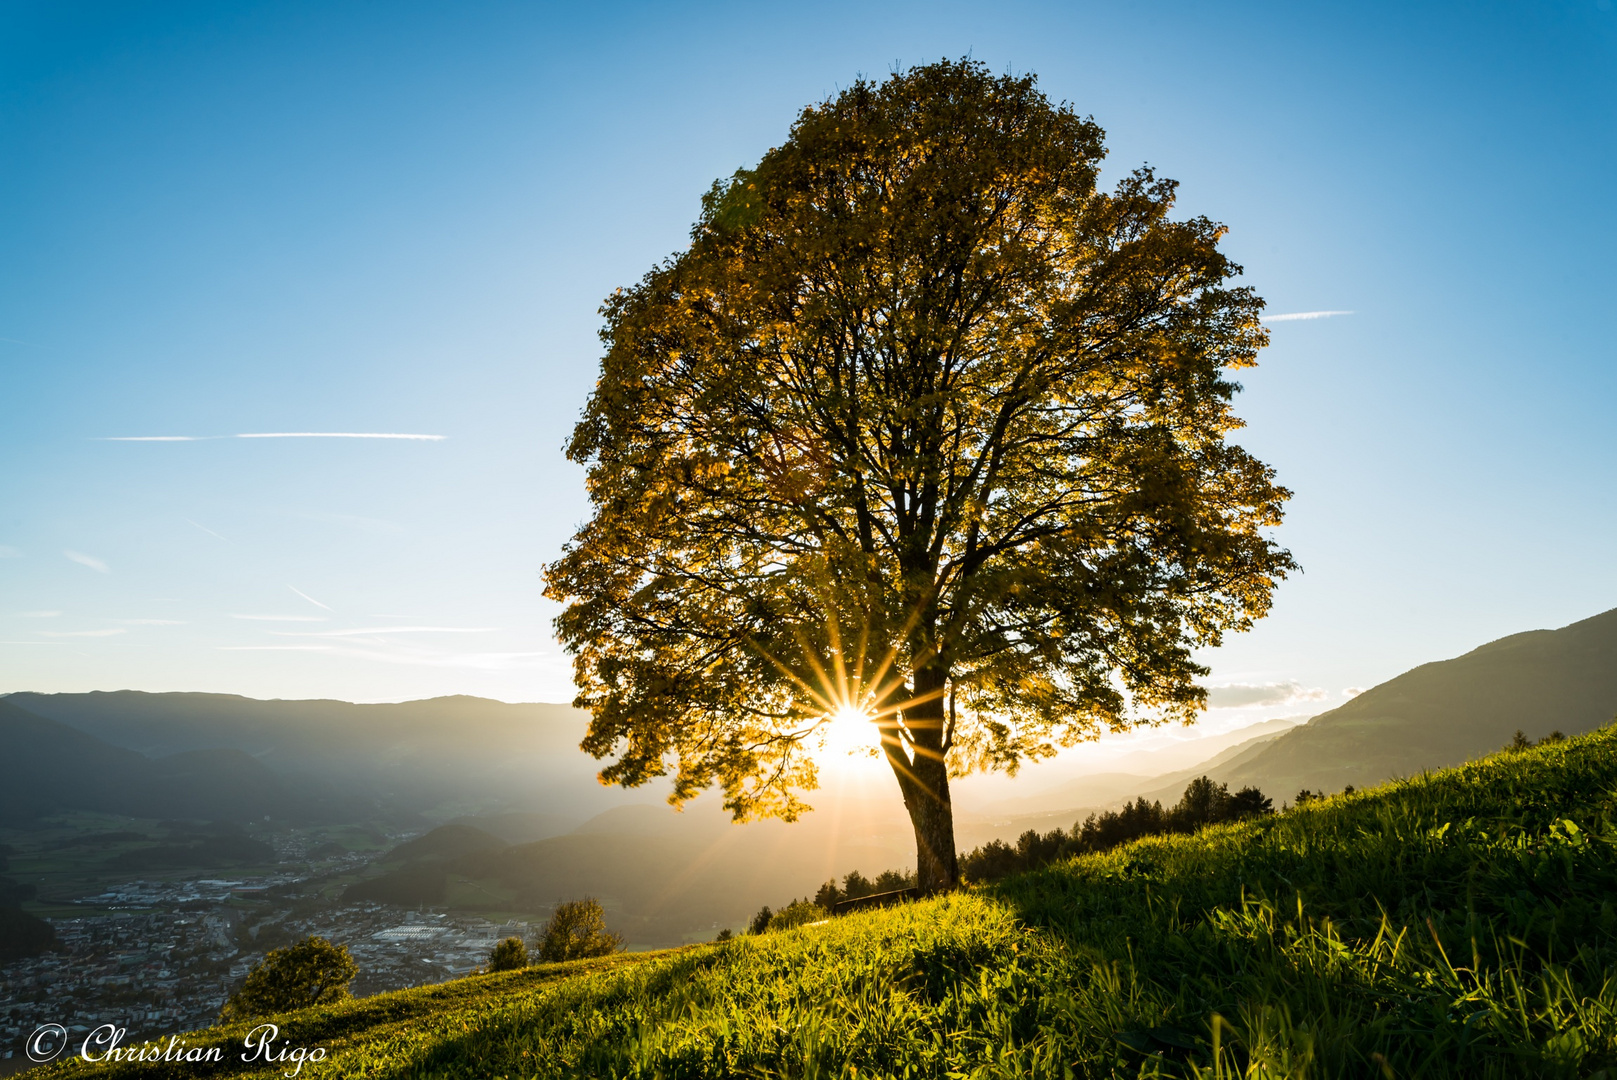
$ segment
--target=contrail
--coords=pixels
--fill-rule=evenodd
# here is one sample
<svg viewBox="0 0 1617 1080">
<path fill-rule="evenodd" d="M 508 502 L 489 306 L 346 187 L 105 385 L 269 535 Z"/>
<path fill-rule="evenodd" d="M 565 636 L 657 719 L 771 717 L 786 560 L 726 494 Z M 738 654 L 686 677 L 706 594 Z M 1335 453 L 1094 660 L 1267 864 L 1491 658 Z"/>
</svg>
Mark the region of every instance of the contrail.
<svg viewBox="0 0 1617 1080">
<path fill-rule="evenodd" d="M 182 519 L 204 532 L 221 540 L 228 542 L 226 538 L 214 531 L 188 518 Z"/>
<path fill-rule="evenodd" d="M 1306 312 L 1288 313 L 1261 317 L 1260 322 L 1279 322 L 1320 319 L 1337 316 L 1354 314 L 1356 312 L 1349 310 L 1324 310 Z"/>
<path fill-rule="evenodd" d="M 289 589 L 302 598 L 318 607 L 328 611 L 335 610 L 309 596 L 290 584 L 288 584 Z"/>
<path fill-rule="evenodd" d="M 107 563 L 103 560 L 87 554 L 71 550 L 64 550 L 63 555 L 69 560 L 104 574 L 110 573 L 110 569 Z"/>
</svg>

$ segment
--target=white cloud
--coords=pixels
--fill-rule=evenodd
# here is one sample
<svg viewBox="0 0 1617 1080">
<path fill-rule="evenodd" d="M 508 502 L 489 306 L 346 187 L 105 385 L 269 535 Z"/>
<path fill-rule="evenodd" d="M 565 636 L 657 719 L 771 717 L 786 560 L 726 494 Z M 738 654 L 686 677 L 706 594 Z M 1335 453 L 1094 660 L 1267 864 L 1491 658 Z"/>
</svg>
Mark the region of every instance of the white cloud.
<svg viewBox="0 0 1617 1080">
<path fill-rule="evenodd" d="M 23 553 L 17 548 L 5 545 L 0 545 L 0 559 L 9 558 L 19 558 L 23 557 Z"/>
<path fill-rule="evenodd" d="M 1365 688 L 1359 687 L 1349 687 L 1343 689 L 1343 696 L 1349 698 L 1355 697 L 1365 692 Z"/>
<path fill-rule="evenodd" d="M 114 621 L 127 625 L 159 626 L 185 625 L 184 621 L 161 619 L 122 619 Z"/>
<path fill-rule="evenodd" d="M 288 585 L 288 588 L 301 598 L 322 609 L 329 611 L 334 610 L 327 605 L 315 599 L 293 586 Z"/>
<path fill-rule="evenodd" d="M 53 618 L 61 616 L 62 612 L 57 610 L 40 610 L 38 611 L 30 611 L 18 612 L 19 617 L 30 618 Z"/>
<path fill-rule="evenodd" d="M 1260 321 L 1265 323 L 1310 320 L 1320 319 L 1354 314 L 1356 312 L 1349 310 L 1322 310 L 1280 314 L 1261 317 Z"/>
<path fill-rule="evenodd" d="M 1211 708 L 1238 708 L 1279 705 L 1297 702 L 1323 700 L 1326 695 L 1325 690 L 1305 688 L 1295 681 L 1261 684 L 1231 684 L 1208 687 L 1208 703 Z"/>
<path fill-rule="evenodd" d="M 42 636 L 59 638 L 68 637 L 81 637 L 92 638 L 107 637 L 125 634 L 126 630 L 122 628 L 108 628 L 101 629 L 74 631 L 37 631 Z"/>
<path fill-rule="evenodd" d="M 67 643 L 62 642 L 52 641 L 48 642 L 44 641 L 26 641 L 7 640 L 0 641 L 0 645 L 22 645 L 45 646 L 59 646 Z"/>
<path fill-rule="evenodd" d="M 104 574 L 110 573 L 110 568 L 104 560 L 87 554 L 70 550 L 64 550 L 63 554 L 69 560 Z"/>
<path fill-rule="evenodd" d="M 231 614 L 231 618 L 240 620 L 282 622 L 322 622 L 327 621 L 327 616 L 288 615 L 241 614 Z"/>
</svg>

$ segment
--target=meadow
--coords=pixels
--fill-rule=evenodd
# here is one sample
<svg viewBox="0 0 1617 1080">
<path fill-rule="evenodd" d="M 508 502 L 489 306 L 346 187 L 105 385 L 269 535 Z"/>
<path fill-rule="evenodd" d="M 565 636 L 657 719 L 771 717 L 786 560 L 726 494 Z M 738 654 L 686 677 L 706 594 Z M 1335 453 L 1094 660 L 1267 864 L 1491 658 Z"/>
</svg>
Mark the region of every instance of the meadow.
<svg viewBox="0 0 1617 1080">
<path fill-rule="evenodd" d="M 1555 744 L 1497 753 L 1477 762 L 1190 835 L 1157 837 L 941 898 L 729 942 L 475 977 L 277 1017 L 285 1044 L 328 1047 L 327 1060 L 303 1066 L 303 1077 L 944 1077 L 1615 1077 L 1617 1065 L 1617 726 Z M 59 1063 L 45 1075 L 283 1076 L 289 1064 L 239 1061 L 244 1024 L 188 1036 L 189 1045 L 224 1047 L 223 1065 Z"/>
</svg>

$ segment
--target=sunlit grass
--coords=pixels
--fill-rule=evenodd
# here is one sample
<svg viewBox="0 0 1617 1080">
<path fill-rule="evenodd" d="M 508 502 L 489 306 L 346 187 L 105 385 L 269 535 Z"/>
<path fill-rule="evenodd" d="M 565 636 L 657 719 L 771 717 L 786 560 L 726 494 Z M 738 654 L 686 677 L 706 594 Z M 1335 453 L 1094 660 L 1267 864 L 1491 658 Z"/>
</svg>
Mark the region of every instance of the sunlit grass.
<svg viewBox="0 0 1617 1080">
<path fill-rule="evenodd" d="M 994 887 L 735 942 L 561 971 L 528 970 L 295 1015 L 287 1033 L 334 1048 L 318 1075 L 384 1077 L 989 1077 L 1050 1076 L 1437 1077 L 1598 1076 L 1617 1065 L 1617 737 L 1611 728 L 1558 745 L 1503 753 L 1465 767 L 1303 807 L 1267 820 L 1140 842 L 1104 855 L 1080 857 Z"/>
</svg>

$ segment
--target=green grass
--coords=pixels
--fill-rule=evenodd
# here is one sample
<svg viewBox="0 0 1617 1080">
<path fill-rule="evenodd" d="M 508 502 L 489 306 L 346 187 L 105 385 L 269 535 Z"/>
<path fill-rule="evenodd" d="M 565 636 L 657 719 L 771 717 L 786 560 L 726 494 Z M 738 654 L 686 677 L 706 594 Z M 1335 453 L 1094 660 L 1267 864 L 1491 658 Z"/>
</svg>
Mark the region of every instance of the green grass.
<svg viewBox="0 0 1617 1080">
<path fill-rule="evenodd" d="M 295 1043 L 330 1046 L 332 1058 L 302 1075 L 358 1077 L 1138 1077 L 1617 1077 L 1617 729 L 1609 728 L 1558 745 L 1497 754 L 1481 762 L 1201 834 L 1145 840 L 1102 856 L 1085 856 L 981 890 L 720 945 L 479 978 L 295 1015 L 283 1023 Z M 204 1036 L 234 1044 L 239 1031 Z"/>
</svg>

